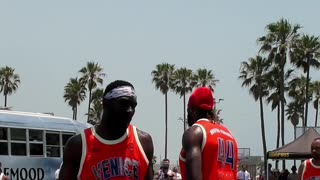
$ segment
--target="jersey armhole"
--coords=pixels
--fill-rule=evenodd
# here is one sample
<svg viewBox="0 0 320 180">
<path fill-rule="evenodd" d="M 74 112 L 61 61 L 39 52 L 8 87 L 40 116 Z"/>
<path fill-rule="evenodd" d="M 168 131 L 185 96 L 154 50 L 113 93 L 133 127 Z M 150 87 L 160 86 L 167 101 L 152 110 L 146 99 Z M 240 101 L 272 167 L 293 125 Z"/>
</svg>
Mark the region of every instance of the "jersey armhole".
<svg viewBox="0 0 320 180">
<path fill-rule="evenodd" d="M 179 157 L 179 161 L 180 159 L 183 163 L 184 162 L 186 161 L 185 157 L 183 157 L 180 153 Z"/>
<path fill-rule="evenodd" d="M 80 180 L 80 177 L 83 167 L 86 156 L 86 151 L 87 153 L 86 146 L 87 148 L 85 134 L 83 130 L 80 134 L 82 143 L 81 142 L 82 146 L 82 150 L 80 162 L 79 169 L 77 176 L 78 179 Z M 90 130 L 91 132 L 91 129 Z"/>
<path fill-rule="evenodd" d="M 301 180 L 303 179 L 304 174 L 306 170 L 307 165 L 307 161 L 309 161 L 309 159 L 308 159 L 304 161 L 303 164 L 304 165 L 301 175 Z"/>
<path fill-rule="evenodd" d="M 132 125 L 132 128 L 134 136 L 140 151 L 144 158 L 146 163 L 148 164 L 146 165 L 149 165 L 149 161 L 142 146 L 138 136 L 136 127 Z"/>
</svg>

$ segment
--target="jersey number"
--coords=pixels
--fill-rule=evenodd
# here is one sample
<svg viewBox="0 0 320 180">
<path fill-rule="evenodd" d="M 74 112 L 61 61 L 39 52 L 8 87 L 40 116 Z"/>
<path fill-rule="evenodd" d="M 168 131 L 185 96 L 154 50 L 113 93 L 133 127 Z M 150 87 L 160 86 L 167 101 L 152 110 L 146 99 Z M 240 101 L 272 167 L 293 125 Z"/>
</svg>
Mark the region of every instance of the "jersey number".
<svg viewBox="0 0 320 180">
<path fill-rule="evenodd" d="M 218 161 L 224 164 L 230 164 L 232 170 L 233 168 L 234 170 L 234 146 L 232 141 L 226 141 L 226 145 L 224 139 L 219 138 L 218 141 Z"/>
</svg>

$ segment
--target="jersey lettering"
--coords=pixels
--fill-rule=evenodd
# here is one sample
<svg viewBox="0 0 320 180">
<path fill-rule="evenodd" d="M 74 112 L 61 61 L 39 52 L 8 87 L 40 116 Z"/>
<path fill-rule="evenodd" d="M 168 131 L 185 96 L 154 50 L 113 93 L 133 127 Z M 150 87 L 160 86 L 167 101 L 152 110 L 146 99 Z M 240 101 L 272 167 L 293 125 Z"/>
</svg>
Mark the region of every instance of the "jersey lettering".
<svg viewBox="0 0 320 180">
<path fill-rule="evenodd" d="M 94 175 L 96 180 L 100 179 L 107 180 L 113 177 L 128 177 L 134 180 L 138 180 L 139 178 L 138 173 L 139 175 L 139 162 L 135 160 L 127 158 L 117 157 L 118 158 L 114 158 L 106 159 L 100 162 L 96 165 L 91 167 L 92 172 Z"/>
<path fill-rule="evenodd" d="M 218 160 L 222 165 L 223 167 L 225 164 L 229 164 L 230 165 L 232 170 L 234 169 L 234 145 L 232 141 L 227 141 L 225 145 L 225 143 L 224 139 L 220 138 L 218 138 Z"/>
</svg>

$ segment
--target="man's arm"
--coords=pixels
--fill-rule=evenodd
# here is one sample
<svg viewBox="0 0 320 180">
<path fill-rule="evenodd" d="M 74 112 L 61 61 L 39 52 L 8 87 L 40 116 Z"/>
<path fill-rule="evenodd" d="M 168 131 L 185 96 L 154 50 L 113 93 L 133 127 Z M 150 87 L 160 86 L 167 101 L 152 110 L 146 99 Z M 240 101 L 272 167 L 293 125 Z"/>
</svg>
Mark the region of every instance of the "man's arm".
<svg viewBox="0 0 320 180">
<path fill-rule="evenodd" d="M 147 173 L 145 180 L 153 180 L 153 173 L 154 175 L 153 169 L 152 158 L 153 160 L 154 150 L 152 138 L 149 134 L 139 130 L 137 130 L 139 139 L 141 143 L 143 149 L 146 155 L 149 162 Z"/>
<path fill-rule="evenodd" d="M 299 167 L 298 171 L 297 180 L 301 180 L 302 179 L 302 175 L 304 167 L 305 162 L 302 162 Z"/>
<path fill-rule="evenodd" d="M 64 151 L 63 157 L 63 161 L 59 174 L 59 180 L 77 180 L 77 175 L 79 170 L 81 157 L 82 151 L 82 144 L 81 135 L 79 134 L 72 137 L 67 141 Z"/>
<path fill-rule="evenodd" d="M 202 155 L 201 149 L 203 137 L 203 134 L 202 129 L 198 126 L 193 126 L 186 130 L 183 136 L 182 141 L 183 148 L 186 154 L 186 159 L 185 163 L 186 167 L 186 176 L 187 180 L 202 180 L 202 164 L 201 153 Z"/>
</svg>

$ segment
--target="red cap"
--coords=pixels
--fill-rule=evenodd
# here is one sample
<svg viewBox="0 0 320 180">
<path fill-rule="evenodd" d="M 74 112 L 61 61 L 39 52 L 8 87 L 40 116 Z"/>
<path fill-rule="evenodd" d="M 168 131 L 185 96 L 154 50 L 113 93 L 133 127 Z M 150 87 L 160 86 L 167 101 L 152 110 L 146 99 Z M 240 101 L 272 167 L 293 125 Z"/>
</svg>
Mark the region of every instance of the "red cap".
<svg viewBox="0 0 320 180">
<path fill-rule="evenodd" d="M 189 99 L 188 106 L 192 108 L 196 108 L 198 109 L 205 110 L 209 111 L 213 109 L 215 102 L 214 104 L 214 100 L 212 92 L 209 88 L 205 87 L 199 87 L 192 93 Z"/>
</svg>

